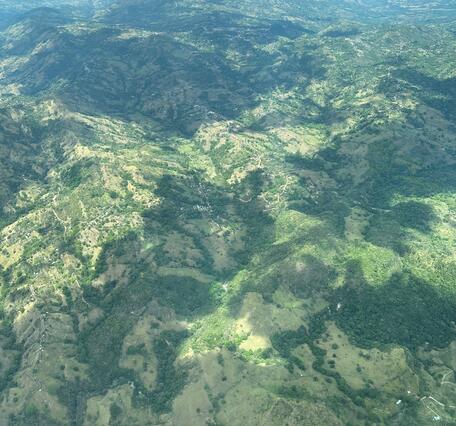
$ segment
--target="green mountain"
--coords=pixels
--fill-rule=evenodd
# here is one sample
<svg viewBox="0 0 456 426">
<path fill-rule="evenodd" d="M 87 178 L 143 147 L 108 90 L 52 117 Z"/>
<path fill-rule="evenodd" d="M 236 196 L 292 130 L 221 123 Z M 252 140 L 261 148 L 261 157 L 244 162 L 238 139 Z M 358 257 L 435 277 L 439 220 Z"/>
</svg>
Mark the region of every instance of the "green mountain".
<svg viewBox="0 0 456 426">
<path fill-rule="evenodd" d="M 230 0 L 0 1 L 0 425 L 146 426 L 151 425 L 456 425 L 456 14 L 454 1 L 358 0 Z"/>
</svg>

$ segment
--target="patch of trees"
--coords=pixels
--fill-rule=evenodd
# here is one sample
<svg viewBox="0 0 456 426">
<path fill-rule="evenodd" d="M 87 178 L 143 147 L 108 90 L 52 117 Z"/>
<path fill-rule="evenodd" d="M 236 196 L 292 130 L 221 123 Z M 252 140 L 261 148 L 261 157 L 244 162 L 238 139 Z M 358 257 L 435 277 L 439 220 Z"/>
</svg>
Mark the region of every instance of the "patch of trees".
<svg viewBox="0 0 456 426">
<path fill-rule="evenodd" d="M 170 330 L 162 332 L 155 340 L 153 346 L 154 352 L 158 361 L 155 390 L 149 391 L 139 384 L 135 385 L 134 403 L 140 405 L 145 405 L 152 406 L 153 410 L 158 413 L 162 413 L 169 412 L 172 407 L 172 403 L 176 396 L 181 392 L 187 381 L 188 373 L 184 367 L 177 367 L 175 364 L 181 342 L 189 336 L 188 331 L 185 330 L 181 331 Z"/>
<path fill-rule="evenodd" d="M 83 180 L 89 176 L 91 166 L 94 164 L 93 160 L 89 159 L 87 160 L 82 160 L 72 165 L 61 173 L 61 178 L 62 182 L 67 188 L 72 189 L 76 189 L 83 181 Z"/>
<path fill-rule="evenodd" d="M 325 359 L 328 352 L 315 344 L 315 342 L 324 332 L 326 328 L 325 321 L 330 319 L 330 312 L 325 310 L 313 316 L 307 330 L 303 325 L 296 330 L 289 330 L 272 335 L 271 341 L 273 346 L 288 363 L 287 368 L 292 373 L 295 365 L 301 369 L 305 369 L 305 367 L 300 359 L 291 353 L 297 347 L 303 344 L 307 344 L 315 358 L 311 368 L 327 377 L 327 381 L 333 379 L 336 383 L 339 389 L 357 405 L 364 406 L 365 402 L 365 398 L 376 398 L 380 395 L 377 390 L 369 386 L 360 390 L 353 389 L 337 371 L 331 369 L 331 364 L 334 365 L 334 361 L 328 363 L 330 367 L 327 369 Z M 286 387 L 282 389 L 283 396 L 294 398 L 299 398 L 303 391 L 296 387 Z"/>
<path fill-rule="evenodd" d="M 354 285 L 346 285 L 336 290 L 333 296 L 334 303 L 341 303 L 342 307 L 333 317 L 337 324 L 353 338 L 358 345 L 371 347 L 377 344 L 398 344 L 414 350 L 423 345 L 428 344 L 435 347 L 444 347 L 456 338 L 456 334 L 454 322 L 456 317 L 456 301 L 454 297 L 440 293 L 432 285 L 418 278 L 407 272 L 393 274 L 389 281 L 376 287 L 371 286 L 361 281 Z"/>
</svg>

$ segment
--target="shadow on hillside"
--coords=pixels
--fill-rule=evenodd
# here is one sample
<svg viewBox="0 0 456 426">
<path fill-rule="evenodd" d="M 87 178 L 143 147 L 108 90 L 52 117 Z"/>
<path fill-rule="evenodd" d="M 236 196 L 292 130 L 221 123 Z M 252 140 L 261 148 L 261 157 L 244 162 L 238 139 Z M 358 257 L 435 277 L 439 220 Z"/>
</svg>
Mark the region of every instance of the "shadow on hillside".
<svg viewBox="0 0 456 426">
<path fill-rule="evenodd" d="M 80 336 L 80 358 L 89 364 L 93 374 L 90 383 L 85 384 L 93 391 L 101 390 L 115 381 L 120 382 L 131 380 L 131 372 L 114 367 L 119 364 L 124 340 L 151 301 L 156 300 L 160 306 L 173 309 L 180 321 L 193 322 L 217 308 L 224 292 L 220 280 L 230 278 L 241 265 L 249 263 L 252 257 L 269 238 L 273 221 L 265 212 L 260 196 L 266 181 L 261 172 L 253 172 L 236 188 L 234 194 L 226 194 L 219 188 L 201 179 L 196 173 L 185 176 L 166 175 L 161 178 L 155 191 L 162 201 L 160 205 L 143 213 L 144 227 L 141 232 L 131 233 L 119 240 L 114 240 L 105 246 L 97 267 L 96 276 L 107 270 L 109 261 L 129 264 L 130 272 L 127 285 L 114 281 L 100 287 L 87 286 L 84 290 L 85 301 L 104 310 L 104 318 L 92 327 L 88 327 Z M 223 271 L 216 270 L 214 266 L 215 253 L 209 252 L 207 244 L 209 236 L 207 229 L 209 224 L 220 226 L 245 227 L 244 247 L 240 250 L 233 248 L 230 254 L 236 261 L 236 267 Z M 150 252 L 143 249 L 150 240 L 156 245 Z M 170 247 L 170 240 L 178 241 L 177 245 Z M 212 277 L 212 283 L 204 280 L 205 276 Z M 160 267 L 166 270 L 166 274 L 157 272 Z M 158 321 L 169 321 L 171 318 L 157 318 Z"/>
<path fill-rule="evenodd" d="M 441 150 L 437 145 L 430 144 L 424 150 L 410 150 L 417 154 L 412 162 L 401 153 L 401 136 L 406 137 L 407 127 L 391 122 L 387 130 L 392 126 L 397 127 L 396 140 L 382 140 L 377 137 L 368 145 L 369 137 L 381 135 L 382 126 L 374 128 L 368 125 L 358 131 L 357 139 L 367 144 L 367 159 L 369 168 L 358 182 L 346 171 L 356 166 L 356 157 L 342 148 L 345 142 L 341 139 L 334 140 L 332 146 L 323 148 L 310 157 L 291 155 L 285 159 L 293 172 L 300 180 L 301 187 L 308 190 L 308 197 L 290 197 L 289 207 L 324 221 L 329 227 L 321 236 L 322 241 L 331 237 L 328 229 L 334 229 L 342 239 L 346 228 L 345 220 L 354 209 L 362 209 L 368 222 L 362 232 L 365 240 L 377 246 L 390 248 L 403 257 L 410 251 L 410 242 L 417 237 L 417 233 L 431 234 L 439 218 L 431 203 L 420 199 L 456 192 L 456 170 L 453 164 L 455 152 L 446 151 L 447 162 L 442 165 L 440 151 L 434 157 L 431 150 Z M 456 297 L 442 286 L 442 276 L 438 276 L 435 283 L 417 277 L 412 272 L 405 269 L 392 275 L 388 281 L 371 284 L 366 281 L 361 264 L 353 260 L 347 267 L 343 286 L 331 291 L 326 297 L 332 302 L 331 313 L 324 318 L 336 320 L 339 327 L 349 334 L 358 345 L 371 347 L 377 344 L 398 344 L 414 350 L 421 346 L 444 347 L 456 338 L 454 319 L 456 315 Z M 411 83 L 426 86 L 426 93 L 432 90 L 448 100 L 443 103 L 437 103 L 423 98 L 429 105 L 439 109 L 449 117 L 453 116 L 451 95 L 454 90 L 452 81 L 441 82 L 412 73 L 407 73 Z M 305 172 L 315 172 L 329 177 L 336 184 L 336 188 L 316 188 L 313 181 L 315 174 Z M 450 270 L 443 275 L 451 277 L 451 265 L 445 265 Z M 422 142 L 412 140 L 417 146 Z M 295 191 L 296 195 L 306 191 Z"/>
<path fill-rule="evenodd" d="M 364 278 L 361 265 L 353 260 L 347 267 L 344 286 L 337 289 L 332 295 L 333 307 L 340 306 L 339 310 L 334 309 L 332 317 L 341 329 L 348 333 L 355 341 L 357 345 L 362 347 L 366 346 L 371 347 L 377 344 L 395 344 L 404 346 L 414 350 L 423 345 L 428 345 L 441 348 L 446 346 L 456 338 L 456 331 L 454 321 L 456 317 L 456 303 L 455 299 L 439 291 L 432 285 L 406 271 L 393 274 L 387 282 L 378 284 L 374 286 L 368 284 Z"/>
<path fill-rule="evenodd" d="M 420 87 L 419 93 L 421 101 L 434 108 L 440 111 L 449 119 L 456 119 L 456 78 L 438 79 L 431 77 L 414 69 L 407 68 L 395 71 L 395 76 L 399 79 L 407 81 L 412 85 Z"/>
<path fill-rule="evenodd" d="M 366 159 L 369 167 L 361 180 L 355 181 L 352 172 L 356 167 L 357 158 L 343 149 L 344 144 L 349 140 L 335 139 L 331 147 L 321 149 L 311 157 L 302 157 L 298 155 L 290 155 L 286 159 L 294 173 L 299 176 L 302 188 L 311 190 L 307 197 L 290 199 L 290 208 L 321 218 L 327 218 L 343 236 L 345 228 L 345 220 L 353 208 L 361 208 L 369 218 L 369 223 L 364 232 L 365 238 L 374 244 L 391 248 L 403 255 L 407 249 L 406 242 L 410 230 L 429 233 L 437 218 L 431 205 L 418 199 L 429 197 L 436 194 L 454 192 L 456 188 L 456 170 L 449 160 L 449 164 L 441 164 L 433 158 L 431 149 L 438 149 L 431 143 L 426 150 L 418 151 L 413 159 L 406 158 L 400 151 L 402 147 L 398 142 L 407 130 L 398 126 L 398 133 L 393 140 L 384 140 L 367 143 L 372 136 L 381 134 L 383 128 L 376 128 L 374 134 L 368 125 L 357 136 L 358 140 L 363 140 L 367 147 Z M 302 177 L 305 171 L 317 172 L 330 178 L 336 184 L 336 188 L 323 188 L 318 191 L 312 191 L 314 176 Z M 412 198 L 405 201 L 396 201 L 401 196 Z M 423 167 L 415 167 L 421 161 Z M 364 140 L 358 137 L 365 134 Z"/>
<path fill-rule="evenodd" d="M 218 13 L 188 18 L 181 30 L 192 33 L 197 45 L 174 36 L 168 29 L 163 33 L 125 37 L 120 29 L 104 27 L 95 31 L 75 33 L 66 32 L 56 27 L 34 25 L 33 40 L 20 38 L 14 42 L 29 59 L 24 65 L 6 74 L 10 83 L 22 85 L 25 94 L 36 96 L 51 91 L 69 108 L 85 113 L 114 116 L 127 120 L 140 118 L 150 120 L 171 131 L 178 131 L 189 137 L 204 123 L 219 119 L 234 119 L 256 106 L 260 96 L 273 92 L 275 88 L 303 86 L 303 77 L 321 78 L 326 74 L 319 57 L 313 54 L 311 45 L 303 52 L 294 53 L 287 51 L 287 60 L 280 57 L 285 52 L 273 53 L 258 49 L 258 45 L 266 45 L 284 36 L 293 39 L 307 31 L 289 21 L 253 22 L 240 15 L 227 17 Z M 38 42 L 44 43 L 50 41 L 48 49 L 32 52 Z M 233 57 L 227 56 L 226 51 L 233 51 Z"/>
</svg>

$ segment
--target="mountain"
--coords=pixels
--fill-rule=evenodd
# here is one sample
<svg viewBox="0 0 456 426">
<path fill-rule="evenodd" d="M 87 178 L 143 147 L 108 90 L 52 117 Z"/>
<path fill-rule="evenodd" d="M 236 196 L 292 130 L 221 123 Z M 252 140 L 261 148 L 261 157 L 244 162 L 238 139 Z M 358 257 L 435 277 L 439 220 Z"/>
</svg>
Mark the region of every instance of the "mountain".
<svg viewBox="0 0 456 426">
<path fill-rule="evenodd" d="M 357 1 L 210 0 L 36 1 L 0 1 L 0 425 L 405 425 L 454 424 L 456 420 L 456 76 L 453 64 L 456 41 L 455 7 L 452 1 L 361 0 Z"/>
</svg>

